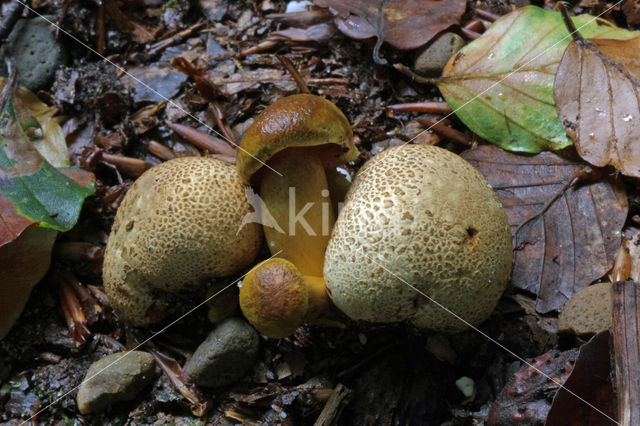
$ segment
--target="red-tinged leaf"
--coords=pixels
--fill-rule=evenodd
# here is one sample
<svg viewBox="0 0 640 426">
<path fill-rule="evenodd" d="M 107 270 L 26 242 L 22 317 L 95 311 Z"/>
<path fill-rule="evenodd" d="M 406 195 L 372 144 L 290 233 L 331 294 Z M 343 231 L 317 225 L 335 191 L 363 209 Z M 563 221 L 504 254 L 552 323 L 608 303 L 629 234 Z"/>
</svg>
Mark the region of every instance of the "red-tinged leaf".
<svg viewBox="0 0 640 426">
<path fill-rule="evenodd" d="M 404 50 L 409 50 L 418 48 L 430 41 L 434 36 L 452 26 L 460 23 L 460 19 L 466 8 L 466 0 L 449 0 L 445 1 L 429 0 L 313 0 L 315 4 L 321 7 L 328 7 L 335 16 L 335 21 L 339 30 L 351 38 L 362 39 L 376 37 L 381 41 L 385 41 L 394 47 Z"/>
<path fill-rule="evenodd" d="M 589 426 L 612 425 L 616 424 L 616 396 L 610 378 L 611 365 L 610 360 L 609 331 L 603 331 L 595 336 L 587 343 L 582 346 L 574 367 L 563 388 L 559 389 L 554 399 L 546 421 L 545 426 Z"/>
<path fill-rule="evenodd" d="M 47 106 L 28 90 L 6 86 L 6 80 L 2 79 L 0 83 L 7 98 L 4 110 L 0 112 L 0 247 L 15 240 L 29 226 L 36 225 L 61 231 L 68 231 L 76 222 L 84 199 L 93 193 L 93 175 L 81 170 L 67 169 L 68 177 L 57 168 L 68 165 L 68 153 L 62 129 L 52 118 L 55 110 Z"/>
<path fill-rule="evenodd" d="M 33 288 L 45 274 L 50 266 L 51 251 L 58 232 L 51 229 L 32 227 L 21 233 L 20 237 L 9 243 L 0 247 L 0 340 L 5 336 L 20 315 L 26 303 Z M 3 197 L 0 194 L 0 208 L 2 208 L 1 201 Z M 3 232 L 0 228 L 0 236 Z"/>
<path fill-rule="evenodd" d="M 511 283 L 514 287 L 526 290 L 538 296 L 536 308 L 541 313 L 560 310 L 566 301 L 575 293 L 601 277 L 612 267 L 616 254 L 621 244 L 621 230 L 626 218 L 628 209 L 627 200 L 622 184 L 616 180 L 581 183 L 560 191 L 572 178 L 585 167 L 584 163 L 564 159 L 555 154 L 546 152 L 533 156 L 524 156 L 509 153 L 493 146 L 486 145 L 464 152 L 462 156 L 479 170 L 493 187 L 504 206 L 513 232 L 524 222 L 541 211 L 547 202 L 559 195 L 544 213 L 522 226 L 515 237 L 514 265 Z"/>
<path fill-rule="evenodd" d="M 487 423 L 490 426 L 517 425 L 542 425 L 550 409 L 549 401 L 551 396 L 567 378 L 577 355 L 576 348 L 563 352 L 552 350 L 532 360 L 528 360 L 528 364 L 523 365 L 514 375 L 504 388 L 491 407 Z M 548 377 L 552 377 L 555 381 L 551 381 Z"/>
<path fill-rule="evenodd" d="M 611 164 L 628 176 L 640 177 L 640 37 L 629 40 L 589 40 L 579 39 L 571 42 L 564 53 L 556 74 L 554 89 L 554 95 L 560 117 L 567 133 L 573 140 L 580 157 L 599 168 Z"/>
</svg>

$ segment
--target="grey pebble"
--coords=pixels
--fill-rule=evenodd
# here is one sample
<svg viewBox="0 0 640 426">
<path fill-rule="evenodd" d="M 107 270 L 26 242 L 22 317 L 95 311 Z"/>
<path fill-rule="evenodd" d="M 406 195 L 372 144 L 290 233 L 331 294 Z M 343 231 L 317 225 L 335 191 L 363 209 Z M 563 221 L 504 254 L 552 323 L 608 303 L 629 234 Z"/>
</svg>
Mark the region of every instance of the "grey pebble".
<svg viewBox="0 0 640 426">
<path fill-rule="evenodd" d="M 445 32 L 429 45 L 419 51 L 414 62 L 414 70 L 416 73 L 428 76 L 439 76 L 449 59 L 459 51 L 465 44 L 464 40 L 457 34 L 449 32 Z"/>
<path fill-rule="evenodd" d="M 31 19 L 21 19 L 17 22 L 0 53 L 3 57 L 6 50 L 15 61 L 17 69 L 17 82 L 33 91 L 45 88 L 53 79 L 56 71 L 59 67 L 67 63 L 68 55 L 62 42 L 56 39 L 49 27 L 49 23 L 42 18 L 38 17 Z M 2 65 L 0 75 L 7 77 L 6 68 Z M 52 22 L 56 17 L 46 16 Z"/>
<path fill-rule="evenodd" d="M 101 411 L 114 402 L 132 400 L 154 378 L 155 362 L 154 358 L 151 354 L 141 351 L 130 351 L 117 353 L 107 356 L 92 364 L 80 386 L 76 400 L 80 413 L 85 414 Z"/>
<path fill-rule="evenodd" d="M 213 330 L 195 352 L 185 367 L 186 372 L 197 385 L 205 387 L 215 387 L 228 385 L 241 379 L 254 364 L 257 358 L 259 346 L 259 335 L 246 321 L 234 317 L 224 321 Z"/>
</svg>

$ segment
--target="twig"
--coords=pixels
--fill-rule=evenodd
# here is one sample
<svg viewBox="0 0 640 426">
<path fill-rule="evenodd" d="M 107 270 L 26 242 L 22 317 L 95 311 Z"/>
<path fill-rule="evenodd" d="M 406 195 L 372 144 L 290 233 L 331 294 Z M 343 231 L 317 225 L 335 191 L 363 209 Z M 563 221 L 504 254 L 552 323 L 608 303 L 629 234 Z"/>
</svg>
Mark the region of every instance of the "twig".
<svg viewBox="0 0 640 426">
<path fill-rule="evenodd" d="M 233 143 L 237 146 L 237 144 L 234 137 L 229 130 L 225 124 L 224 120 L 225 120 L 223 112 L 219 104 L 215 101 L 209 104 L 209 109 L 213 116 L 220 131 L 227 140 Z"/>
<path fill-rule="evenodd" d="M 465 29 L 473 31 L 477 33 L 481 33 L 485 31 L 485 27 L 481 20 L 474 19 L 470 21 L 464 26 Z"/>
<path fill-rule="evenodd" d="M 488 21 L 493 22 L 497 21 L 500 17 L 500 16 L 490 12 L 480 9 L 475 9 L 475 14 L 479 17 Z"/>
<path fill-rule="evenodd" d="M 408 103 L 389 105 L 386 108 L 393 111 L 404 112 L 416 112 L 423 113 L 444 114 L 448 114 L 452 113 L 451 107 L 445 102 L 438 102 L 430 101 L 428 102 L 422 102 Z"/>
<path fill-rule="evenodd" d="M 15 25 L 21 16 L 23 11 L 23 3 L 15 1 L 11 7 L 0 24 L 0 43 L 3 43 L 9 35 L 13 29 Z M 26 1 L 27 5 L 30 7 L 31 1 Z"/>
<path fill-rule="evenodd" d="M 175 153 L 169 148 L 154 140 L 151 140 L 149 143 L 147 148 L 150 153 L 164 161 L 167 161 L 176 158 Z"/>
<path fill-rule="evenodd" d="M 5 63 L 7 67 L 8 73 L 8 79 L 3 89 L 0 93 L 0 115 L 2 114 L 5 108 L 8 99 L 15 90 L 16 80 L 17 71 L 13 59 L 9 57 L 5 57 Z"/>
<path fill-rule="evenodd" d="M 481 37 L 483 35 L 482 34 L 466 28 L 461 28 L 460 30 L 467 38 L 471 40 L 475 40 Z"/>
<path fill-rule="evenodd" d="M 394 68 L 412 79 L 412 80 L 422 84 L 434 84 L 441 80 L 434 78 L 427 78 L 419 75 L 415 73 L 409 68 L 402 64 L 393 64 Z"/>
<path fill-rule="evenodd" d="M 147 53 L 151 55 L 156 54 L 165 49 L 173 45 L 179 44 L 182 41 L 199 31 L 204 27 L 204 22 L 198 22 L 190 27 L 157 42 L 152 45 L 147 49 Z"/>
<path fill-rule="evenodd" d="M 300 92 L 308 94 L 310 91 L 304 80 L 290 59 L 282 55 L 277 54 L 276 57 L 281 63 L 289 72 L 293 78 L 297 85 Z"/>
<path fill-rule="evenodd" d="M 234 148 L 221 139 L 200 131 L 188 126 L 166 121 L 167 125 L 170 128 L 186 140 L 197 147 L 215 154 L 220 154 L 224 156 L 235 156 L 236 152 Z"/>
<path fill-rule="evenodd" d="M 111 154 L 104 152 L 102 154 L 102 160 L 115 166 L 123 173 L 132 177 L 138 177 L 144 173 L 147 170 L 153 166 L 151 163 L 137 158 Z"/>
<path fill-rule="evenodd" d="M 546 202 L 539 212 L 528 218 L 524 222 L 520 223 L 513 234 L 516 238 L 520 230 L 527 224 L 533 220 L 543 215 L 559 197 L 563 195 L 568 188 L 577 184 L 579 180 L 587 178 L 589 174 L 593 173 L 593 169 L 589 166 L 585 166 L 584 168 L 574 174 L 563 186 L 551 199 Z"/>
<path fill-rule="evenodd" d="M 576 28 L 563 3 L 561 2 L 557 2 L 556 7 L 561 13 L 562 18 L 570 34 L 575 41 L 584 41 L 584 38 L 580 34 Z"/>
<path fill-rule="evenodd" d="M 452 140 L 468 146 L 472 146 L 472 142 L 468 136 L 461 132 L 457 130 L 445 125 L 444 123 L 419 117 L 415 120 L 426 126 L 436 133 L 444 138 L 450 139 Z"/>
<path fill-rule="evenodd" d="M 341 413 L 348 403 L 351 397 L 352 391 L 341 384 L 337 384 L 315 423 L 314 426 L 330 426 L 338 424 Z"/>
<path fill-rule="evenodd" d="M 640 312 L 638 308 L 640 301 L 640 289 L 637 283 L 631 280 L 615 282 L 612 287 L 613 317 L 613 342 L 617 398 L 618 404 L 618 419 L 622 425 L 636 425 L 640 424 L 640 381 Z"/>
</svg>

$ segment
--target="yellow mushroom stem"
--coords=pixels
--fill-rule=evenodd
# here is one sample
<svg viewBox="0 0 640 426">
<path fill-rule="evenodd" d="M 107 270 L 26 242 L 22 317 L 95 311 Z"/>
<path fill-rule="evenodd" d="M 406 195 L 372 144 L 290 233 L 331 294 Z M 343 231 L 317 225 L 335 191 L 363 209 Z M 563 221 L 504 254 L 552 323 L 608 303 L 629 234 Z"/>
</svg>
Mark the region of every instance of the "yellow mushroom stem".
<svg viewBox="0 0 640 426">
<path fill-rule="evenodd" d="M 303 275 L 303 279 L 307 286 L 308 292 L 308 304 L 309 306 L 307 314 L 305 318 L 307 321 L 311 322 L 322 317 L 329 311 L 332 305 L 326 287 L 325 280 L 321 277 L 317 276 Z"/>
<path fill-rule="evenodd" d="M 260 195 L 266 207 L 261 213 L 264 230 L 270 252 L 293 262 L 303 275 L 322 277 L 323 271 L 324 255 L 335 220 L 335 215 L 330 196 L 328 183 L 323 162 L 317 148 L 290 148 L 277 153 L 269 162 L 269 166 L 281 174 L 281 176 L 270 170 L 266 170 L 260 181 Z"/>
</svg>

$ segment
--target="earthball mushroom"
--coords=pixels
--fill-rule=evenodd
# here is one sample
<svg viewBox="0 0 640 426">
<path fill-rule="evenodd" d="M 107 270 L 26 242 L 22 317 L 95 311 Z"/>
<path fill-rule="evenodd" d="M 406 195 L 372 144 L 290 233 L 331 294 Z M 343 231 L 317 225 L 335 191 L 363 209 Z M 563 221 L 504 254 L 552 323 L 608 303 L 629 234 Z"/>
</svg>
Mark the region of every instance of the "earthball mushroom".
<svg viewBox="0 0 640 426">
<path fill-rule="evenodd" d="M 364 165 L 357 175 L 347 195 L 345 204 L 337 219 L 325 256 L 324 276 L 332 302 L 352 319 L 376 322 L 394 322 L 407 321 L 419 327 L 443 332 L 459 332 L 469 326 L 425 297 L 422 292 L 472 325 L 477 325 L 489 317 L 509 280 L 512 264 L 512 239 L 505 211 L 492 189 L 482 175 L 463 159 L 452 152 L 437 147 L 422 145 L 405 145 L 390 149 L 374 157 Z"/>
<path fill-rule="evenodd" d="M 218 159 L 198 157 L 185 157 L 168 161 L 150 169 L 138 178 L 126 195 L 118 210 L 104 256 L 103 276 L 105 289 L 112 305 L 124 320 L 135 325 L 147 325 L 160 320 L 176 308 L 172 294 L 197 289 L 207 279 L 229 276 L 249 266 L 256 256 L 262 241 L 262 230 L 259 224 L 242 222 L 252 211 L 245 194 L 244 186 L 234 167 Z"/>
</svg>

